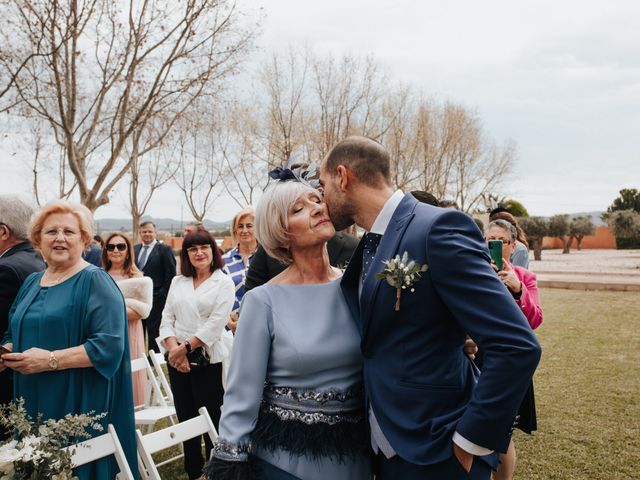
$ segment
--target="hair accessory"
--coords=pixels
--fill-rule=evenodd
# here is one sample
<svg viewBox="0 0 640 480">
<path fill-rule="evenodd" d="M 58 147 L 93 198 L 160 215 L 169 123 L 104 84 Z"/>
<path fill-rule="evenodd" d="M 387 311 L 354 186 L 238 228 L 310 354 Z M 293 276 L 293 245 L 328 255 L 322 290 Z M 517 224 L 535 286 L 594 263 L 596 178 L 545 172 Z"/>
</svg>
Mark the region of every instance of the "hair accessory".
<svg viewBox="0 0 640 480">
<path fill-rule="evenodd" d="M 292 164 L 290 160 L 284 168 L 277 167 L 269 172 L 269 177 L 280 182 L 290 181 L 291 180 L 300 182 L 316 189 L 320 186 L 317 170 L 315 164 Z"/>
</svg>

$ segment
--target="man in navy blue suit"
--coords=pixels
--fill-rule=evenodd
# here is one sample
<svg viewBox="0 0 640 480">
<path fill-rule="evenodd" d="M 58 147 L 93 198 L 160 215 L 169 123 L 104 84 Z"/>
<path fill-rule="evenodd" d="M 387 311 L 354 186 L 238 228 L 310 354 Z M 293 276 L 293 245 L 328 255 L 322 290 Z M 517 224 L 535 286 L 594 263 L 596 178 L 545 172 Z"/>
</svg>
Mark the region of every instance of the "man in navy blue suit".
<svg viewBox="0 0 640 480">
<path fill-rule="evenodd" d="M 368 231 L 355 252 L 342 278 L 343 293 L 360 327 L 368 414 L 379 479 L 489 479 L 491 468 L 497 466 L 498 452 L 506 452 L 515 415 L 540 358 L 541 350 L 524 316 L 492 268 L 482 235 L 471 218 L 463 213 L 420 203 L 412 196 L 392 189 L 390 185 L 390 157 L 382 145 L 367 137 L 349 137 L 335 146 L 324 159 L 320 171 L 320 180 L 331 219 L 336 229 L 341 230 L 354 223 Z M 383 262 L 406 252 L 411 260 L 428 267 L 419 280 L 401 292 L 398 311 L 396 311 L 396 289 L 374 275 L 385 269 Z M 485 353 L 482 377 L 462 349 L 468 333 Z"/>
</svg>

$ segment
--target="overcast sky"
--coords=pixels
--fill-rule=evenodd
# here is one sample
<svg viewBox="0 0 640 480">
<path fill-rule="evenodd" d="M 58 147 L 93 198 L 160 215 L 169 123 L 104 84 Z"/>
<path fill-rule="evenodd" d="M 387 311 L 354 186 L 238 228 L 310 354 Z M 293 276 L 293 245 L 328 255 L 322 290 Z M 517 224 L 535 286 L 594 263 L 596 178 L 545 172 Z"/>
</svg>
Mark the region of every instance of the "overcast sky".
<svg viewBox="0 0 640 480">
<path fill-rule="evenodd" d="M 519 159 L 503 193 L 522 202 L 534 216 L 606 209 L 621 188 L 640 188 L 640 1 L 564 1 L 390 0 L 325 0 L 316 2 L 296 0 L 240 0 L 240 5 L 254 11 L 261 5 L 265 16 L 258 44 L 262 51 L 284 49 L 290 44 L 306 43 L 319 52 L 372 54 L 388 71 L 394 80 L 405 82 L 438 99 L 458 102 L 477 111 L 488 134 L 499 143 L 509 138 L 518 144 Z M 28 190 L 27 170 L 12 164 L 2 155 L 6 175 L 1 176 L 0 185 L 4 191 L 16 192 Z M 148 213 L 157 216 L 180 218 L 180 205 L 175 193 L 165 191 Z M 125 201 L 114 198 L 114 205 L 101 208 L 97 217 L 127 217 Z M 236 209 L 230 202 L 209 217 L 214 220 L 228 220 Z"/>
</svg>

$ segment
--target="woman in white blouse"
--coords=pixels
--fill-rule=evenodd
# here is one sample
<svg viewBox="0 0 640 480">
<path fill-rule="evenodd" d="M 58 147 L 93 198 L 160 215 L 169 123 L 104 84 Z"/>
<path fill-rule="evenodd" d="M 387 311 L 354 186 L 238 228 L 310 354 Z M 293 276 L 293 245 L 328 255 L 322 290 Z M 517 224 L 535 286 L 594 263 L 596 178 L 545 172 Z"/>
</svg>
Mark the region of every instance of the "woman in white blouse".
<svg viewBox="0 0 640 480">
<path fill-rule="evenodd" d="M 185 237 L 181 250 L 180 275 L 172 281 L 163 313 L 159 337 L 168 353 L 168 370 L 178 418 L 180 422 L 197 416 L 199 407 L 206 406 L 216 428 L 219 422 L 223 397 L 221 360 L 227 355 L 221 337 L 232 309 L 235 296 L 234 282 L 221 270 L 224 264 L 219 248 L 207 230 L 199 228 Z M 199 438 L 184 442 L 184 466 L 189 479 L 196 479 L 201 476 L 204 463 Z M 212 444 L 205 434 L 205 446 L 208 459 Z M 197 365 L 197 357 L 203 364 L 202 353 L 209 360 L 203 365 Z"/>
</svg>

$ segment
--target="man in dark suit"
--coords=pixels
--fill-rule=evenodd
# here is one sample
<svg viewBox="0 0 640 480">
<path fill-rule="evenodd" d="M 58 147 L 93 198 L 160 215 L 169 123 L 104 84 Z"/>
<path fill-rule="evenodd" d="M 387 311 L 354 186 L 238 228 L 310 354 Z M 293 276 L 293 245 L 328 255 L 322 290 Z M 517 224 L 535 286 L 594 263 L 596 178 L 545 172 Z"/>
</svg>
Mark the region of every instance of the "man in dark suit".
<svg viewBox="0 0 640 480">
<path fill-rule="evenodd" d="M 28 205 L 16 197 L 8 195 L 0 195 L 0 339 L 8 327 L 8 319 L 11 306 L 22 284 L 27 276 L 34 272 L 44 270 L 46 266 L 40 254 L 35 251 L 28 239 L 28 228 L 30 219 L 33 214 L 33 209 Z M 13 393 L 13 375 L 11 370 L 7 369 L 0 373 L 0 403 L 4 404 L 11 401 Z M 5 432 L 0 429 L 0 439 L 5 438 Z"/>
<path fill-rule="evenodd" d="M 266 283 L 284 270 L 286 266 L 268 255 L 262 247 L 260 245 L 253 256 L 246 275 L 245 286 L 245 292 Z M 358 239 L 344 232 L 337 232 L 335 236 L 328 242 L 327 247 L 331 265 L 340 268 L 344 268 L 347 264 L 358 244 Z"/>
<path fill-rule="evenodd" d="M 147 335 L 148 347 L 159 353 L 159 348 L 155 340 L 158 336 L 162 315 L 171 281 L 176 276 L 176 261 L 171 247 L 158 241 L 155 224 L 149 220 L 140 224 L 140 236 L 143 243 L 135 245 L 134 250 L 136 264 L 141 271 L 153 280 L 153 306 L 150 314 L 143 322 Z"/>
<path fill-rule="evenodd" d="M 420 203 L 412 196 L 390 187 L 390 157 L 382 145 L 367 137 L 350 137 L 335 146 L 322 162 L 320 180 L 331 219 L 337 229 L 343 229 L 354 223 L 367 230 L 344 274 L 341 284 L 348 304 L 360 327 L 368 416 L 379 479 L 489 479 L 491 467 L 497 467 L 497 452 L 506 452 L 515 415 L 540 358 L 540 348 L 524 316 L 492 268 L 484 241 L 473 220 L 463 213 Z M 386 268 L 384 262 L 406 252 L 410 260 L 429 267 L 419 278 L 404 280 L 406 288 L 398 290 L 375 276 Z M 485 365 L 481 377 L 462 349 L 468 333 L 485 353 Z"/>
</svg>

